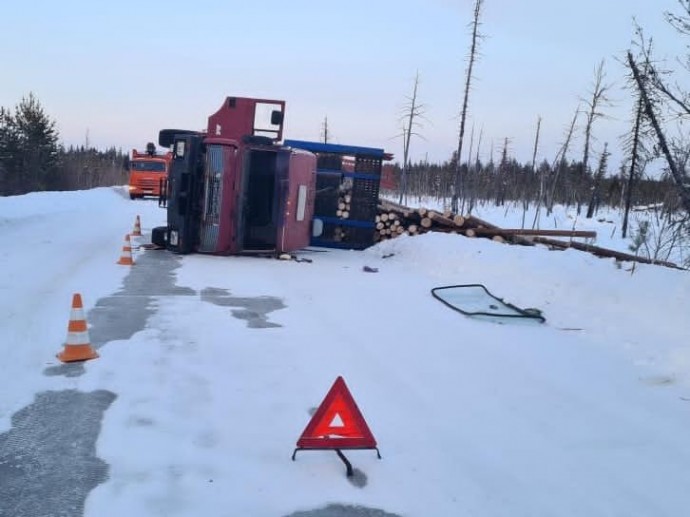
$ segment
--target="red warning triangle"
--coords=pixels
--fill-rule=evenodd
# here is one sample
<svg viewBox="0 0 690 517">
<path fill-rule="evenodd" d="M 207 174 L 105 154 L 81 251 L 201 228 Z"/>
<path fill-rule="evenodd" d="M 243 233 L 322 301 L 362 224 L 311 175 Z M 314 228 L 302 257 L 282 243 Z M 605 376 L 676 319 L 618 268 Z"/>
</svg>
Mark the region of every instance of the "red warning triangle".
<svg viewBox="0 0 690 517">
<path fill-rule="evenodd" d="M 346 448 L 376 448 L 376 442 L 342 377 L 339 376 L 314 414 L 297 442 L 297 448 L 333 449 Z"/>
</svg>

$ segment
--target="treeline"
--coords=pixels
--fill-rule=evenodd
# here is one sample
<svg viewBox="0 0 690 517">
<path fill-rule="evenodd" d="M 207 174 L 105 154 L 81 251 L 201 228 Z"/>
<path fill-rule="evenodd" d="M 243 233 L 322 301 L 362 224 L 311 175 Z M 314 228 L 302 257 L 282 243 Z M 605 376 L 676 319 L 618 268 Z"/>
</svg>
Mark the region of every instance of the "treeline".
<svg viewBox="0 0 690 517">
<path fill-rule="evenodd" d="M 556 204 L 596 209 L 600 204 L 615 207 L 623 206 L 631 184 L 631 203 L 638 205 L 665 204 L 668 211 L 676 211 L 679 201 L 673 180 L 667 177 L 657 180 L 636 177 L 634 183 L 626 180 L 627 172 L 622 169 L 615 175 L 607 174 L 606 152 L 604 153 L 596 170 L 592 171 L 576 161 L 551 164 L 545 161 L 535 166 L 522 164 L 508 157 L 505 148 L 499 163 L 475 161 L 461 166 L 463 185 L 460 194 L 461 212 L 470 214 L 477 201 L 491 201 L 501 205 L 509 201 L 520 201 L 526 204 L 536 203 L 548 210 Z M 0 195 L 18 195 L 34 191 L 87 189 L 127 183 L 129 156 L 114 147 L 104 151 L 95 149 L 87 145 L 66 148 L 60 144 L 56 123 L 47 116 L 39 101 L 33 94 L 28 94 L 12 111 L 0 106 Z M 413 163 L 408 164 L 406 196 L 430 196 L 440 200 L 452 197 L 456 179 L 456 163 L 455 155 L 449 160 L 441 164 Z M 400 184 L 400 169 L 395 170 Z"/>
<path fill-rule="evenodd" d="M 35 191 L 54 190 L 74 190 L 122 184 L 127 182 L 128 155 L 114 147 L 102 152 L 89 146 L 72 147 L 66 148 L 59 143 L 59 135 L 55 121 L 48 117 L 39 101 L 33 94 L 29 94 L 12 110 L 0 106 L 0 195 L 17 195 Z"/>
<path fill-rule="evenodd" d="M 548 211 L 555 205 L 559 204 L 587 210 L 591 204 L 594 211 L 600 206 L 624 207 L 628 185 L 627 172 L 622 168 L 617 175 L 599 175 L 595 172 L 585 172 L 580 161 L 562 162 L 554 166 L 545 160 L 534 167 L 506 158 L 499 163 L 478 161 L 470 165 L 465 163 L 461 165 L 464 188 L 459 200 L 461 213 L 470 213 L 479 200 L 502 205 L 508 202 L 520 202 L 534 206 L 538 204 Z M 441 164 L 421 162 L 409 164 L 407 174 L 407 201 L 416 201 L 423 197 L 431 197 L 441 201 L 450 199 L 454 189 L 456 164 L 454 158 Z M 633 205 L 665 204 L 669 211 L 677 210 L 679 201 L 673 181 L 668 176 L 659 179 L 637 178 L 632 186 L 631 197 Z M 396 166 L 395 173 L 400 184 L 400 168 Z"/>
</svg>

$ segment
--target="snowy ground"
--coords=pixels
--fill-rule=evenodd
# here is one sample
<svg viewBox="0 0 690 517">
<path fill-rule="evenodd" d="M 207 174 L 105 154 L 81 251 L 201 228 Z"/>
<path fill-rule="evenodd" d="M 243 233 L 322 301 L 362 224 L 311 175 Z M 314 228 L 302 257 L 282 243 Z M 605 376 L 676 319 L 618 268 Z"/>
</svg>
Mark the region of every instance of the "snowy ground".
<svg viewBox="0 0 690 517">
<path fill-rule="evenodd" d="M 117 265 L 124 237 L 140 214 L 145 235 L 166 216 L 154 201 L 129 201 L 118 188 L 82 192 L 44 193 L 0 199 L 0 343 L 2 347 L 0 409 L 0 516 L 22 517 L 23 501 L 42 498 L 39 484 L 17 495 L 11 477 L 21 466 L 21 455 L 8 452 L 22 411 L 49 393 L 109 393 L 94 454 L 107 465 L 107 479 L 88 493 L 83 508 L 63 515 L 110 516 L 286 516 L 330 506 L 331 510 L 310 515 L 493 516 L 686 516 L 690 478 L 690 327 L 686 320 L 690 303 L 690 273 L 656 266 L 622 264 L 573 250 L 558 252 L 441 234 L 397 238 L 361 252 L 340 250 L 300 253 L 311 263 L 244 257 L 174 256 L 162 251 L 136 251 L 134 268 Z M 342 464 L 333 452 L 303 452 L 289 461 L 297 439 L 338 374 L 343 376 L 378 442 L 383 460 L 370 450 L 346 453 L 358 472 L 355 480 L 347 481 Z M 54 355 L 63 347 L 73 291 L 82 293 L 89 318 L 105 319 L 99 301 L 119 299 L 132 306 L 145 297 L 147 314 L 143 327 L 126 339 L 114 339 L 99 345 L 100 358 L 85 364 L 83 375 L 46 375 L 60 367 Z M 541 308 L 548 322 L 542 325 L 477 321 L 450 310 L 429 295 L 432 287 L 480 282 L 516 306 Z M 498 212 L 476 214 L 505 228 Z M 161 287 L 165 268 L 174 268 L 170 286 Z"/>
</svg>

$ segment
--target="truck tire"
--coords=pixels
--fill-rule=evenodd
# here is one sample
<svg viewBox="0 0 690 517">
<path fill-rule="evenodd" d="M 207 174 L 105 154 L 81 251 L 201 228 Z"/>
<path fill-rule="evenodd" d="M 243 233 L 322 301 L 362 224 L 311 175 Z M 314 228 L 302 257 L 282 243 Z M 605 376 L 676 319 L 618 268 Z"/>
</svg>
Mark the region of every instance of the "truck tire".
<svg viewBox="0 0 690 517">
<path fill-rule="evenodd" d="M 151 240 L 152 244 L 164 248 L 167 246 L 167 226 L 161 226 L 159 227 L 155 227 L 152 229 Z"/>
</svg>

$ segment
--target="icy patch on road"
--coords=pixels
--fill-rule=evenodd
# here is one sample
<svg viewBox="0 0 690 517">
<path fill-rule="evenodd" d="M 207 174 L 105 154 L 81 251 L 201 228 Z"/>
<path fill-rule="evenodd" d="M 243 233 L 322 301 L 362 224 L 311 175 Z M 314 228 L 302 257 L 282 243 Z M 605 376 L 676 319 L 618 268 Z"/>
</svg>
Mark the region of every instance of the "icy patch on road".
<svg viewBox="0 0 690 517">
<path fill-rule="evenodd" d="M 96 441 L 99 435 L 104 414 L 117 396 L 111 392 L 102 389 L 86 393 L 73 390 L 38 393 L 34 403 L 13 414 L 11 430 L 0 435 L 0 516 L 31 517 L 41 515 L 49 515 L 55 517 L 71 517 L 83 514 L 85 501 L 90 491 L 108 479 L 108 465 L 96 456 Z"/>
<path fill-rule="evenodd" d="M 267 314 L 280 309 L 287 308 L 281 299 L 269 296 L 247 297 L 232 297 L 227 289 L 211 288 L 206 288 L 201 291 L 201 299 L 206 302 L 225 307 L 241 307 L 241 309 L 231 310 L 232 314 L 235 318 L 246 320 L 248 328 L 272 328 L 281 327 L 282 325 L 271 322 L 268 319 Z"/>
</svg>

